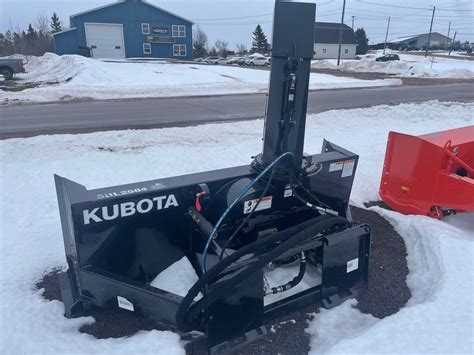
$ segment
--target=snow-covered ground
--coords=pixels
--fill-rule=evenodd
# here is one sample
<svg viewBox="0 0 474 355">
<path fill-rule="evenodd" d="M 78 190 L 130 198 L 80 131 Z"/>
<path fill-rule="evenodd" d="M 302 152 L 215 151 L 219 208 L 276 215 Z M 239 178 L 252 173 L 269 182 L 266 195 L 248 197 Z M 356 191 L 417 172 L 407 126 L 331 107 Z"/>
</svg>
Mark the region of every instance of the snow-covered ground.
<svg viewBox="0 0 474 355">
<path fill-rule="evenodd" d="M 161 61 L 153 62 L 106 62 L 74 55 L 59 56 L 48 53 L 41 57 L 30 57 L 26 68 L 29 73 L 17 75 L 17 85 L 32 84 L 40 86 L 19 91 L 0 91 L 0 104 L 19 102 L 40 102 L 63 101 L 78 99 L 112 99 L 212 95 L 255 93 L 268 91 L 269 71 L 237 67 L 194 64 L 172 64 Z M 399 79 L 376 80 L 365 80 L 321 74 L 311 74 L 310 90 L 325 89 L 402 85 Z"/>
<path fill-rule="evenodd" d="M 445 58 L 429 56 L 426 58 L 422 55 L 407 54 L 407 52 L 388 51 L 387 53 L 394 53 L 400 55 L 400 61 L 378 62 L 374 61 L 377 57 L 382 56 L 382 51 L 375 51 L 363 56 L 362 55 L 360 60 L 344 60 L 341 65 L 337 68 L 337 60 L 319 60 L 313 61 L 312 67 L 316 68 L 337 69 L 349 72 L 374 72 L 392 74 L 402 77 L 414 77 L 457 78 L 463 78 L 465 79 L 474 78 L 474 61 L 450 58 Z"/>
<path fill-rule="evenodd" d="M 34 286 L 46 271 L 66 265 L 53 178 L 55 173 L 94 188 L 227 167 L 248 163 L 251 156 L 260 151 L 263 120 L 245 122 L 202 125 L 197 135 L 195 128 L 174 128 L 138 131 L 113 131 L 80 135 L 41 136 L 27 139 L 13 139 L 0 141 L 0 310 L 0 353 L 5 354 L 60 354 L 74 352 L 92 354 L 148 353 L 153 354 L 184 354 L 183 345 L 176 334 L 170 332 L 144 331 L 129 338 L 99 340 L 78 331 L 81 326 L 93 322 L 93 318 L 64 319 L 62 302 L 46 302 Z M 379 320 L 352 308 L 354 300 L 329 311 L 323 310 L 307 328 L 312 337 L 312 352 L 317 353 L 386 353 L 409 354 L 415 353 L 434 354 L 473 353 L 473 305 L 474 214 L 461 214 L 439 221 L 423 217 L 406 216 L 374 208 L 394 225 L 407 244 L 409 273 L 408 284 L 413 295 L 407 306 L 395 315 Z M 376 199 L 388 131 L 395 130 L 412 134 L 418 134 L 472 124 L 474 103 L 441 103 L 433 102 L 327 112 L 308 116 L 305 150 L 310 153 L 319 153 L 323 137 L 361 155 L 351 203 L 358 205 Z M 178 157 L 183 164 L 175 164 Z"/>
</svg>

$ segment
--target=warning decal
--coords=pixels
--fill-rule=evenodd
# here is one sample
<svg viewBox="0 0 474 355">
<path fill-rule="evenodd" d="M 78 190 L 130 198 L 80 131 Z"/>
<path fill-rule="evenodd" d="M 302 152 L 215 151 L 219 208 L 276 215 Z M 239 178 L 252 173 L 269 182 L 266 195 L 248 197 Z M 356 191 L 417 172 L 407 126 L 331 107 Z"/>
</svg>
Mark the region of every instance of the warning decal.
<svg viewBox="0 0 474 355">
<path fill-rule="evenodd" d="M 134 305 L 130 301 L 123 297 L 119 296 L 117 296 L 118 303 L 118 307 L 128 310 L 133 312 L 134 310 Z"/>
<path fill-rule="evenodd" d="M 344 165 L 342 173 L 342 178 L 352 176 L 354 171 L 355 165 L 355 160 L 353 159 L 354 160 L 349 160 L 344 162 Z"/>
<path fill-rule="evenodd" d="M 291 184 L 288 184 L 285 186 L 284 197 L 285 198 L 293 196 L 293 191 L 290 185 Z"/>
<path fill-rule="evenodd" d="M 333 172 L 343 170 L 344 165 L 344 161 L 340 161 L 342 162 L 337 162 L 330 164 L 329 171 L 329 172 Z"/>
<path fill-rule="evenodd" d="M 359 267 L 359 259 L 357 258 L 352 260 L 351 260 L 347 262 L 347 273 L 349 273 L 358 269 Z"/>
<path fill-rule="evenodd" d="M 256 208 L 255 207 L 258 203 L 259 199 L 249 200 L 244 203 L 244 209 L 243 214 L 247 214 L 251 213 L 254 208 L 255 208 L 255 212 L 261 211 L 264 210 L 271 209 L 272 205 L 273 196 L 267 196 L 262 199 L 259 204 Z"/>
</svg>

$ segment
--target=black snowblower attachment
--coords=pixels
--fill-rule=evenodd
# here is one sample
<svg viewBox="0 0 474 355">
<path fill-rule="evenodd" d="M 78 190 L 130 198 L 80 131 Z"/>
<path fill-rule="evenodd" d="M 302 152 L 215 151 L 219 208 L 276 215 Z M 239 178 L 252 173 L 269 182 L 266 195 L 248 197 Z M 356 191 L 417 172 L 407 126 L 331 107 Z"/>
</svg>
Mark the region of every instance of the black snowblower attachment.
<svg viewBox="0 0 474 355">
<path fill-rule="evenodd" d="M 211 352 L 230 351 L 228 340 L 243 335 L 250 341 L 266 333 L 265 324 L 273 318 L 320 301 L 326 307 L 333 307 L 352 295 L 355 283 L 367 281 L 370 240 L 370 226 L 353 224 L 349 214 L 349 200 L 359 156 L 325 140 L 320 154 L 311 156 L 303 154 L 303 149 L 310 69 L 313 50 L 315 4 L 277 1 L 275 6 L 271 73 L 263 151 L 250 165 L 89 191 L 83 186 L 58 176 L 55 177 L 67 260 L 69 270 L 61 275 L 61 290 L 67 317 L 80 316 L 88 306 L 120 308 L 139 313 L 154 320 L 170 323 L 185 331 L 196 330 L 204 332 Z M 184 279 L 192 281 L 183 292 L 175 289 L 184 286 L 182 273 L 189 273 Z"/>
</svg>

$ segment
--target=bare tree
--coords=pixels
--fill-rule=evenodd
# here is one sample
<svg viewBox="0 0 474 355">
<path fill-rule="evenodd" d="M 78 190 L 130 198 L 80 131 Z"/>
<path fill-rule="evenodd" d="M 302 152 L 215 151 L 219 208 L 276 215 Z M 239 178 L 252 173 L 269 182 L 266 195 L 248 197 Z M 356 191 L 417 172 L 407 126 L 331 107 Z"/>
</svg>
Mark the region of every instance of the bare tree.
<svg viewBox="0 0 474 355">
<path fill-rule="evenodd" d="M 223 57 L 227 57 L 229 42 L 222 40 L 218 39 L 215 43 L 215 46 L 219 55 Z"/>
<path fill-rule="evenodd" d="M 43 14 L 42 14 L 37 17 L 35 22 L 35 26 L 34 26 L 37 31 L 39 35 L 46 35 L 50 33 L 49 18 Z"/>
<path fill-rule="evenodd" d="M 35 24 L 35 28 L 37 32 L 37 37 L 35 43 L 32 44 L 31 52 L 35 55 L 42 55 L 47 52 L 52 52 L 53 48 L 52 39 L 50 29 L 50 20 L 45 14 L 40 14 L 36 19 Z"/>
<path fill-rule="evenodd" d="M 196 27 L 194 31 L 193 32 L 193 57 L 195 58 L 199 58 L 204 57 L 207 55 L 208 51 L 208 37 L 206 33 L 198 26 L 200 25 L 196 25 Z"/>
<path fill-rule="evenodd" d="M 236 45 L 237 51 L 239 55 L 243 55 L 247 53 L 247 46 L 245 44 L 241 43 L 240 43 Z"/>
<path fill-rule="evenodd" d="M 3 36 L 2 40 L 4 44 L 0 50 L 1 54 L 6 55 L 14 54 L 35 55 L 41 56 L 45 53 L 53 50 L 53 47 L 51 35 L 49 31 L 49 18 L 44 15 L 39 15 L 33 25 L 29 24 L 27 30 L 22 29 L 10 20 L 10 28 L 7 32 L 7 34 Z"/>
</svg>

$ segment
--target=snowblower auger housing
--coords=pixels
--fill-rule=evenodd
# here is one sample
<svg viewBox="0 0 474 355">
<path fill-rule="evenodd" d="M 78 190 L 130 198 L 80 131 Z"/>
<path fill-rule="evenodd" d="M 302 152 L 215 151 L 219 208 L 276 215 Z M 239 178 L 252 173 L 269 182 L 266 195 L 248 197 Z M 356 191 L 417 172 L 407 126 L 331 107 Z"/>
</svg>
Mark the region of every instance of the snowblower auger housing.
<svg viewBox="0 0 474 355">
<path fill-rule="evenodd" d="M 474 126 L 466 126 L 466 127 L 436 132 L 419 136 L 415 136 L 394 132 L 389 133 L 382 177 L 380 187 L 380 195 L 385 203 L 391 208 L 401 213 L 408 214 L 424 215 L 439 219 L 447 215 L 465 211 L 474 211 Z"/>
<path fill-rule="evenodd" d="M 311 156 L 303 155 L 303 147 L 310 68 L 313 50 L 315 4 L 276 1 L 275 10 L 271 75 L 263 151 L 250 165 L 93 190 L 61 177 L 55 176 L 68 270 L 60 276 L 61 290 L 67 317 L 80 316 L 88 306 L 119 308 L 139 313 L 154 320 L 170 323 L 185 331 L 196 330 L 204 332 L 211 352 L 230 351 L 228 340 L 244 334 L 250 342 L 266 333 L 265 324 L 272 319 L 299 308 L 320 302 L 327 307 L 333 307 L 352 295 L 355 284 L 367 281 L 371 226 L 352 224 L 349 211 L 349 200 L 359 156 L 324 140 L 321 153 Z M 183 292 L 175 289 L 184 279 L 179 277 L 186 272 L 186 279 L 194 279 Z M 166 284 L 164 275 L 177 277 Z"/>
</svg>

